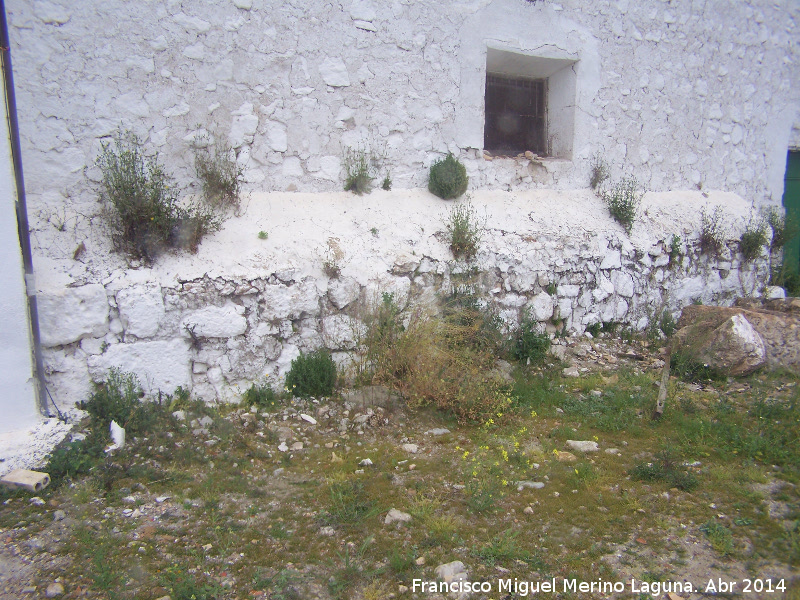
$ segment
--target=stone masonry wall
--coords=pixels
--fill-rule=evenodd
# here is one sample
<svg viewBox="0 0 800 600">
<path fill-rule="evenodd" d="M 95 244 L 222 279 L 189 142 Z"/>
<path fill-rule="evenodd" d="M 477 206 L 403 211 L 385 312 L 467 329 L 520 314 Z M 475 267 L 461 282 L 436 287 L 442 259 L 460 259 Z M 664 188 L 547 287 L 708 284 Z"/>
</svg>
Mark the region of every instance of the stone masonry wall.
<svg viewBox="0 0 800 600">
<path fill-rule="evenodd" d="M 136 373 L 146 388 L 170 393 L 179 385 L 207 400 L 235 400 L 252 382 L 268 380 L 278 387 L 296 355 L 326 346 L 343 365 L 353 358 L 368 310 L 388 292 L 402 308 L 434 307 L 438 298 L 466 280 L 475 284 L 475 292 L 494 305 L 511 329 L 526 312 L 552 333 L 564 326 L 569 334 L 578 335 L 591 324 L 615 322 L 641 331 L 666 309 L 676 317 L 682 307 L 697 301 L 707 304 L 730 304 L 736 297 L 760 294 L 768 275 L 767 250 L 753 263 L 742 263 L 735 243 L 749 205 L 736 195 L 690 193 L 647 194 L 630 237 L 611 218 L 593 193 L 476 193 L 471 201 L 486 227 L 478 258 L 468 263 L 452 259 L 442 213 L 452 205 L 420 190 L 381 192 L 362 198 L 348 193 L 307 195 L 271 194 L 253 198 L 246 215 L 228 221 L 223 231 L 204 240 L 197 255 L 165 255 L 152 267 L 117 269 L 99 283 L 79 281 L 39 293 L 47 376 L 55 401 L 63 405 L 86 398 L 92 380 L 103 380 L 110 366 Z M 698 214 L 704 207 L 725 205 L 730 238 L 719 258 L 698 254 Z M 324 272 L 325 248 L 332 243 L 340 249 L 340 276 L 332 277 Z M 679 255 L 670 256 L 673 235 L 680 237 Z M 211 259 L 222 256 L 229 260 L 215 267 Z M 257 232 L 268 228 L 269 238 L 261 241 Z M 331 222 L 334 212 L 348 218 Z"/>
<path fill-rule="evenodd" d="M 633 174 L 651 191 L 700 188 L 733 191 L 755 204 L 780 203 L 786 151 L 800 127 L 800 52 L 796 43 L 800 6 L 795 0 L 735 2 L 712 0 L 540 0 L 476 0 L 453 2 L 434 0 L 223 0 L 216 2 L 157 0 L 134 2 L 122 0 L 11 0 L 7 2 L 29 204 L 38 254 L 57 258 L 62 248 L 51 243 L 53 225 L 73 231 L 74 245 L 90 237 L 98 208 L 92 183 L 100 177 L 94 165 L 101 143 L 121 127 L 136 132 L 184 186 L 192 180 L 191 142 L 205 130 L 229 141 L 237 151 L 250 190 L 329 192 L 342 189 L 344 149 L 365 145 L 384 154 L 396 188 L 424 187 L 429 164 L 450 150 L 467 163 L 473 189 L 583 188 L 588 184 L 591 157 L 598 152 L 608 160 L 614 176 Z M 572 160 L 484 159 L 482 149 L 483 101 L 487 46 L 573 60 L 577 79 Z"/>
</svg>

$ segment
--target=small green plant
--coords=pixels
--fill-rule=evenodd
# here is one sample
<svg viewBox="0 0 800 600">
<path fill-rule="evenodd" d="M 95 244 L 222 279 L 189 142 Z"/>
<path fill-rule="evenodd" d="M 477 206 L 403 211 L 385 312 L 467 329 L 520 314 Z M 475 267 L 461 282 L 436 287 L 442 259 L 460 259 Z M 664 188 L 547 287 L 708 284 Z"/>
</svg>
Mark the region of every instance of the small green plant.
<svg viewBox="0 0 800 600">
<path fill-rule="evenodd" d="M 344 187 L 344 191 L 351 191 L 358 195 L 362 195 L 371 191 L 372 187 L 372 181 L 375 180 L 371 157 L 366 149 L 362 148 L 355 149 L 349 148 L 345 151 L 344 158 L 344 164 L 346 175 Z"/>
<path fill-rule="evenodd" d="M 658 453 L 652 462 L 638 464 L 631 469 L 630 474 L 633 479 L 645 481 L 659 481 L 667 483 L 671 487 L 675 487 L 683 491 L 689 492 L 695 489 L 698 484 L 697 478 L 679 465 L 679 462 L 670 451 L 666 450 Z"/>
<path fill-rule="evenodd" d="M 477 548 L 473 548 L 472 553 L 475 557 L 479 558 L 488 566 L 492 567 L 498 564 L 513 564 L 517 561 L 524 563 L 539 562 L 534 560 L 534 558 L 526 549 L 522 548 L 517 540 L 520 531 L 508 530 L 493 537 L 489 543 Z"/>
<path fill-rule="evenodd" d="M 428 188 L 430 192 L 443 199 L 453 199 L 458 197 L 465 193 L 468 185 L 468 177 L 464 165 L 449 152 L 446 157 L 432 164 L 430 168 Z"/>
<path fill-rule="evenodd" d="M 602 327 L 602 323 L 596 322 L 586 327 L 586 331 L 594 338 L 598 337 L 601 331 Z"/>
<path fill-rule="evenodd" d="M 392 180 L 390 174 L 387 173 L 387 174 L 384 178 L 381 185 L 382 189 L 387 191 L 391 190 L 392 186 Z"/>
<path fill-rule="evenodd" d="M 762 249 L 767 245 L 767 223 L 762 220 L 751 220 L 747 225 L 740 238 L 739 243 L 739 249 L 745 262 L 751 262 L 757 258 L 761 253 Z"/>
<path fill-rule="evenodd" d="M 164 587 L 170 591 L 170 597 L 175 600 L 214 600 L 219 597 L 221 590 L 220 586 L 210 583 L 201 583 L 183 569 L 177 566 L 168 566 L 164 572 L 163 577 Z"/>
<path fill-rule="evenodd" d="M 122 372 L 116 368 L 112 368 L 105 382 L 99 385 L 88 401 L 80 403 L 79 407 L 89 413 L 91 430 L 103 436 L 108 436 L 109 424 L 113 421 L 125 428 L 128 435 L 144 433 L 153 422 L 152 403 L 142 402 L 143 392 L 137 378 L 134 374 Z"/>
<path fill-rule="evenodd" d="M 592 157 L 590 184 L 591 188 L 595 190 L 609 178 L 609 170 L 608 165 L 602 156 L 598 153 Z"/>
<path fill-rule="evenodd" d="M 552 296 L 556 295 L 557 291 L 557 287 L 556 283 L 552 282 L 551 282 L 546 286 L 545 291 L 546 291 L 548 295 Z"/>
<path fill-rule="evenodd" d="M 794 239 L 800 232 L 800 223 L 791 217 L 787 219 L 780 209 L 774 206 L 770 206 L 763 211 L 763 218 L 772 230 L 772 238 L 770 247 L 773 251 L 782 248 L 788 242 Z"/>
<path fill-rule="evenodd" d="M 294 396 L 303 397 L 327 397 L 332 395 L 337 376 L 336 366 L 329 352 L 321 349 L 308 354 L 302 354 L 293 360 L 289 371 L 286 376 L 286 387 Z"/>
<path fill-rule="evenodd" d="M 551 344 L 548 333 L 539 331 L 539 324 L 527 311 L 521 321 L 520 325 L 515 332 L 512 350 L 512 354 L 513 358 L 521 362 L 532 363 L 542 363 L 546 357 Z"/>
<path fill-rule="evenodd" d="M 342 265 L 342 261 L 344 257 L 344 253 L 339 244 L 338 238 L 329 238 L 323 251 L 321 257 L 323 270 L 328 277 L 332 279 L 338 278 L 341 273 Z"/>
<path fill-rule="evenodd" d="M 469 198 L 465 202 L 454 205 L 450 211 L 446 224 L 447 231 L 450 239 L 450 249 L 456 259 L 470 260 L 476 256 L 481 242 L 484 227 L 479 223 L 476 213 Z"/>
<path fill-rule="evenodd" d="M 734 542 L 731 530 L 727 528 L 715 520 L 710 520 L 700 526 L 700 530 L 705 534 L 711 544 L 713 549 L 723 556 L 730 555 L 734 550 Z"/>
<path fill-rule="evenodd" d="M 212 211 L 198 206 L 182 207 L 178 201 L 178 190 L 157 159 L 146 157 L 141 141 L 131 132 L 119 132 L 113 143 L 104 143 L 97 164 L 102 174 L 100 197 L 105 206 L 105 216 L 115 248 L 150 262 L 166 248 L 186 248 L 194 252 L 205 234 L 219 228 L 221 222 Z"/>
<path fill-rule="evenodd" d="M 269 237 L 267 232 L 262 230 L 258 232 L 258 238 L 262 240 L 266 240 Z"/>
<path fill-rule="evenodd" d="M 727 236 L 727 230 L 724 219 L 723 208 L 717 205 L 712 213 L 708 213 L 705 206 L 701 211 L 701 227 L 699 237 L 700 252 L 713 257 L 718 257 L 721 253 L 724 247 Z"/>
<path fill-rule="evenodd" d="M 502 487 L 500 482 L 492 475 L 488 473 L 481 473 L 468 479 L 465 485 L 466 502 L 469 508 L 477 513 L 492 512 L 497 509 L 497 505 L 498 501 L 502 495 Z"/>
<path fill-rule="evenodd" d="M 255 406 L 261 409 L 270 410 L 275 410 L 281 406 L 280 401 L 274 390 L 267 384 L 258 385 L 254 383 L 242 396 L 242 406 L 249 407 Z"/>
<path fill-rule="evenodd" d="M 644 193 L 639 190 L 639 183 L 634 177 L 624 178 L 609 189 L 601 191 L 601 195 L 605 202 L 611 215 L 621 225 L 629 235 L 635 220 L 638 208 Z"/>
<path fill-rule="evenodd" d="M 368 497 L 363 482 L 350 479 L 334 479 L 328 485 L 329 499 L 329 506 L 322 516 L 323 522 L 330 524 L 351 524 L 359 522 L 377 510 L 375 503 Z"/>
<path fill-rule="evenodd" d="M 195 169 L 197 176 L 201 183 L 203 194 L 210 206 L 237 210 L 240 205 L 241 186 L 243 181 L 243 167 L 237 164 L 235 151 L 232 147 L 219 139 L 212 144 L 208 136 L 203 136 L 198 139 L 194 147 Z"/>
<path fill-rule="evenodd" d="M 669 257 L 669 265 L 672 266 L 676 264 L 681 264 L 683 257 L 683 255 L 681 247 L 682 243 L 680 236 L 673 234 L 670 242 Z"/>
</svg>

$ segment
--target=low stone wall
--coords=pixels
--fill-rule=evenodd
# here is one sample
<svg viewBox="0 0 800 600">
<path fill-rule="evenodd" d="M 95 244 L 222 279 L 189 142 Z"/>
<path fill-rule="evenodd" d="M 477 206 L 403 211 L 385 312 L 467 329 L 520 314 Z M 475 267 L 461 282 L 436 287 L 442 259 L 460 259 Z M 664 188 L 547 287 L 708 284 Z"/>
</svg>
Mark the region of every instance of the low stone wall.
<svg viewBox="0 0 800 600">
<path fill-rule="evenodd" d="M 553 332 L 561 320 L 572 335 L 583 333 L 592 324 L 612 321 L 641 330 L 665 309 L 676 315 L 687 303 L 731 304 L 736 297 L 758 295 L 767 280 L 769 265 L 766 251 L 753 263 L 743 263 L 736 253 L 738 234 L 751 208 L 735 194 L 679 192 L 646 195 L 630 236 L 611 220 L 603 204 L 589 191 L 478 192 L 471 202 L 484 230 L 480 252 L 472 263 L 452 259 L 445 225 L 451 205 L 420 189 L 358 196 L 348 194 L 267 194 L 251 197 L 243 215 L 228 220 L 223 230 L 204 240 L 197 254 L 163 255 L 152 267 L 122 265 L 119 256 L 68 284 L 69 261 L 49 264 L 37 274 L 41 286 L 39 301 L 48 383 L 56 403 L 70 404 L 88 397 L 92 380 L 102 380 L 111 366 L 136 373 L 147 390 L 171 392 L 180 385 L 208 401 L 235 400 L 251 383 L 269 377 L 277 386 L 297 355 L 324 346 L 342 363 L 356 347 L 366 311 L 388 291 L 400 306 L 434 305 L 438 297 L 468 279 L 512 327 L 526 311 Z M 701 255 L 697 246 L 701 209 L 723 205 L 730 232 L 727 247 L 717 259 Z M 670 257 L 672 236 L 680 236 L 680 254 Z M 332 278 L 324 270 L 333 261 L 341 273 Z"/>
</svg>

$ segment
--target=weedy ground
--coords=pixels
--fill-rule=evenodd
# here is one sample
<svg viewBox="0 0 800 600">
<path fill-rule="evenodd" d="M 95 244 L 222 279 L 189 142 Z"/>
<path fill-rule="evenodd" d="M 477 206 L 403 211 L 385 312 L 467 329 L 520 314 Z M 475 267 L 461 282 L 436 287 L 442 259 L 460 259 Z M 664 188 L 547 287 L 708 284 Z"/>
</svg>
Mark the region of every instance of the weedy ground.
<svg viewBox="0 0 800 600">
<path fill-rule="evenodd" d="M 507 391 L 512 404 L 481 422 L 466 425 L 431 407 L 411 409 L 398 399 L 382 406 L 365 406 L 339 398 L 284 401 L 272 410 L 254 413 L 245 407 L 186 404 L 187 421 L 177 421 L 165 406 L 151 433 L 136 438 L 89 473 L 39 494 L 45 504 L 36 507 L 27 493 L 2 491 L 0 525 L 4 558 L 33 564 L 26 578 L 0 588 L 16 599 L 26 586 L 40 592 L 54 580 L 63 583 L 66 598 L 203 600 L 213 598 L 437 598 L 433 595 L 411 594 L 411 579 L 435 580 L 435 566 L 459 559 L 468 567 L 471 580 L 575 578 L 581 581 L 688 581 L 703 588 L 711 577 L 784 579 L 790 597 L 797 593 L 800 556 L 800 378 L 797 374 L 762 374 L 740 380 L 687 383 L 672 378 L 665 414 L 658 422 L 649 418 L 656 400 L 659 372 L 640 360 L 626 361 L 632 346 L 617 339 L 617 365 L 587 371 L 578 379 L 562 377 L 561 365 L 517 367 Z M 569 449 L 567 440 L 597 441 L 600 451 L 583 453 Z M 410 523 L 384 523 L 392 507 L 411 515 Z M 203 415 L 213 418 L 207 434 L 190 421 Z M 608 598 L 604 595 L 556 593 L 553 598 Z M 300 412 L 315 417 L 316 425 L 300 418 Z M 519 482 L 544 483 L 538 490 Z M 780 599 L 781 592 L 759 596 Z"/>
</svg>

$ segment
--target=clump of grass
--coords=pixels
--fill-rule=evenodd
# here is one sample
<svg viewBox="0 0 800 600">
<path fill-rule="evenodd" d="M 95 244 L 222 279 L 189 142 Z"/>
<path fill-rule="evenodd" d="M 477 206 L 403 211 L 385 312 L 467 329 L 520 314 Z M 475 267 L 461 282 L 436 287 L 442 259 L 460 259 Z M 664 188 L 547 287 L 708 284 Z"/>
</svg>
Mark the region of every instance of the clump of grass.
<svg viewBox="0 0 800 600">
<path fill-rule="evenodd" d="M 521 362 L 532 363 L 542 363 L 546 357 L 551 344 L 550 336 L 545 332 L 540 332 L 538 323 L 527 311 L 522 319 L 520 324 L 515 333 L 512 348 L 512 354 L 513 358 Z"/>
<path fill-rule="evenodd" d="M 329 502 L 327 509 L 323 515 L 323 521 L 329 524 L 352 524 L 358 522 L 377 511 L 377 506 L 369 497 L 362 482 L 350 479 L 343 478 L 333 480 L 328 484 Z"/>
<path fill-rule="evenodd" d="M 645 481 L 658 481 L 667 483 L 671 487 L 675 487 L 681 490 L 689 492 L 695 489 L 698 484 L 697 478 L 680 466 L 674 455 L 668 451 L 663 451 L 657 454 L 654 461 L 646 463 L 641 463 L 632 468 L 630 472 L 631 476 L 635 479 Z"/>
<path fill-rule="evenodd" d="M 467 201 L 453 206 L 446 221 L 446 227 L 450 242 L 450 249 L 456 259 L 470 260 L 476 256 L 480 246 L 484 228 L 480 222 L 469 198 Z"/>
<path fill-rule="evenodd" d="M 521 546 L 517 540 L 520 532 L 508 530 L 504 532 L 496 535 L 486 544 L 472 549 L 472 554 L 483 561 L 487 566 L 492 567 L 498 564 L 512 564 L 518 561 L 531 564 L 536 563 L 542 567 L 541 561 L 537 560 L 530 552 Z"/>
<path fill-rule="evenodd" d="M 269 236 L 267 232 L 262 230 L 258 232 L 258 238 L 262 240 L 264 240 L 268 239 Z"/>
<path fill-rule="evenodd" d="M 591 188 L 595 190 L 609 178 L 609 168 L 607 163 L 603 157 L 598 153 L 592 157 L 590 184 Z"/>
<path fill-rule="evenodd" d="M 493 475 L 486 473 L 480 473 L 467 479 L 465 486 L 466 502 L 468 507 L 476 513 L 482 513 L 491 512 L 497 509 L 497 505 L 499 500 L 503 494 L 501 483 Z"/>
<path fill-rule="evenodd" d="M 213 144 L 206 136 L 199 139 L 194 147 L 195 169 L 197 176 L 201 183 L 203 194 L 210 206 L 238 210 L 240 205 L 241 186 L 243 181 L 243 168 L 237 164 L 235 150 L 218 138 Z"/>
<path fill-rule="evenodd" d="M 368 151 L 363 148 L 354 149 L 350 148 L 345 151 L 344 158 L 344 164 L 346 175 L 344 187 L 344 191 L 351 191 L 358 195 L 362 195 L 371 191 L 372 187 L 372 182 L 375 178 L 372 164 L 373 160 Z"/>
<path fill-rule="evenodd" d="M 342 266 L 342 262 L 344 258 L 344 252 L 339 245 L 338 238 L 329 238 L 327 241 L 321 257 L 323 270 L 328 277 L 332 279 L 338 278 L 341 273 Z"/>
<path fill-rule="evenodd" d="M 289 392 L 298 397 L 329 397 L 333 392 L 336 383 L 337 375 L 336 366 L 329 352 L 325 350 L 318 350 L 308 354 L 302 354 L 293 360 L 289 371 L 286 376 L 286 386 Z"/>
<path fill-rule="evenodd" d="M 726 228 L 722 207 L 717 205 L 712 213 L 708 213 L 705 206 L 701 211 L 701 227 L 699 235 L 699 242 L 701 253 L 714 257 L 718 257 L 721 253 L 724 247 L 727 236 L 727 226 Z"/>
<path fill-rule="evenodd" d="M 624 229 L 629 235 L 635 221 L 638 208 L 644 193 L 639 190 L 639 183 L 634 177 L 623 178 L 623 179 L 606 190 L 602 191 L 601 195 L 606 204 L 611 215 Z"/>
<path fill-rule="evenodd" d="M 751 220 L 747 225 L 740 238 L 739 243 L 739 250 L 745 262 L 751 262 L 757 258 L 761 253 L 762 249 L 767 243 L 767 223 L 762 220 Z"/>
<path fill-rule="evenodd" d="M 387 173 L 387 174 L 384 178 L 381 185 L 382 189 L 387 191 L 391 190 L 392 186 L 392 180 L 390 174 Z"/>
<path fill-rule="evenodd" d="M 166 248 L 184 248 L 195 252 L 204 234 L 218 229 L 221 223 L 218 217 L 211 210 L 196 206 L 183 207 L 178 202 L 179 191 L 157 158 L 146 157 L 141 141 L 131 132 L 119 132 L 113 143 L 104 143 L 97 162 L 102 174 L 100 197 L 105 206 L 105 215 L 115 249 L 126 252 L 137 258 L 151 262 Z"/>
<path fill-rule="evenodd" d="M 713 549 L 723 556 L 727 556 L 733 553 L 734 549 L 734 543 L 731 530 L 727 528 L 715 520 L 710 520 L 700 526 L 700 530 L 705 534 L 711 544 Z"/>
<path fill-rule="evenodd" d="M 458 197 L 466 192 L 468 184 L 468 177 L 466 173 L 466 169 L 462 163 L 449 152 L 446 157 L 432 164 L 429 173 L 429 181 L 428 188 L 430 192 L 443 199 L 453 199 Z"/>
</svg>

